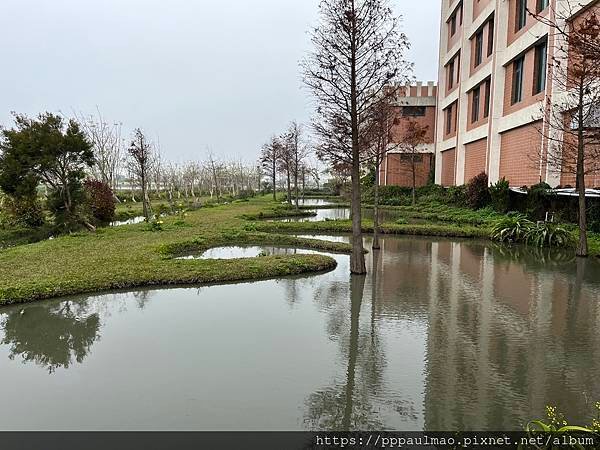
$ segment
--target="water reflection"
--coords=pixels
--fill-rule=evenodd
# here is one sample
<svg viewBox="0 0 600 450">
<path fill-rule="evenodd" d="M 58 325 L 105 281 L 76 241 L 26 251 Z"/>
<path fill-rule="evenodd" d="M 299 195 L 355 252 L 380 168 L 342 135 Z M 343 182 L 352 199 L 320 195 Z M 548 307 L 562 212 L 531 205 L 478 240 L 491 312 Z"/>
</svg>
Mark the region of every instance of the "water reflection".
<svg viewBox="0 0 600 450">
<path fill-rule="evenodd" d="M 49 373 L 54 373 L 58 367 L 67 369 L 75 362 L 82 363 L 89 352 L 94 343 L 99 337 L 100 319 L 96 313 L 88 313 L 85 302 L 73 303 L 68 301 L 61 304 L 52 306 L 42 305 L 35 305 L 22 309 L 13 308 L 5 315 L 1 323 L 4 332 L 4 336 L 0 343 L 9 347 L 9 359 L 19 359 L 24 363 L 32 362 L 47 369 Z"/>
<path fill-rule="evenodd" d="M 367 254 L 368 276 L 348 276 L 348 256 L 334 254 L 339 268 L 326 274 L 233 285 L 126 293 L 0 309 L 0 371 L 7 382 L 0 386 L 0 396 L 8 407 L 0 410 L 1 428 L 113 429 L 315 429 L 338 430 L 366 429 L 429 430 L 476 429 L 519 429 L 528 419 L 543 416 L 546 404 L 555 404 L 573 421 L 586 422 L 591 409 L 588 405 L 600 399 L 600 330 L 600 263 L 551 252 L 492 246 L 486 243 L 385 236 L 380 250 Z M 49 402 L 58 406 L 55 412 L 41 406 Z M 28 403 L 16 393 L 28 391 Z"/>
</svg>

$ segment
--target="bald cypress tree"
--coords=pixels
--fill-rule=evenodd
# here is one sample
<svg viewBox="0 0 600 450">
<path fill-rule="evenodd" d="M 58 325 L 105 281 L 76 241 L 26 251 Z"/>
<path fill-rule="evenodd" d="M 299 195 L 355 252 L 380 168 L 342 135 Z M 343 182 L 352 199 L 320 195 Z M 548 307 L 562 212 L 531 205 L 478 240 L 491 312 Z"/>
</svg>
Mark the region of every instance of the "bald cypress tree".
<svg viewBox="0 0 600 450">
<path fill-rule="evenodd" d="M 368 120 L 368 112 L 375 102 L 381 101 L 388 95 L 393 95 L 393 89 L 386 89 L 392 84 L 405 82 L 411 65 L 404 60 L 404 53 L 408 46 L 408 39 L 399 29 L 399 18 L 394 15 L 386 0 L 322 0 L 320 4 L 320 22 L 311 34 L 314 48 L 302 63 L 304 81 L 316 100 L 317 109 L 313 127 L 318 140 L 317 153 L 320 158 L 334 164 L 350 165 L 351 169 L 352 191 L 352 242 L 351 273 L 362 274 L 366 272 L 361 229 L 361 162 L 368 157 L 361 145 L 361 133 Z"/>
</svg>

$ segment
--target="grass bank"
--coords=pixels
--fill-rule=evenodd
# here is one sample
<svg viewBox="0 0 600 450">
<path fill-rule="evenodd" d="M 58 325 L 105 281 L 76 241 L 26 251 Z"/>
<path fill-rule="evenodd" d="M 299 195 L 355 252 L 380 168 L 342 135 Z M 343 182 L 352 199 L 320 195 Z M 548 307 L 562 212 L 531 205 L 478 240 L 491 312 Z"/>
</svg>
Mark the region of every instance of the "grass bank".
<svg viewBox="0 0 600 450">
<path fill-rule="evenodd" d="M 250 201 L 201 209 L 189 213 L 183 222 L 179 217 L 165 217 L 162 231 L 149 231 L 148 224 L 142 224 L 100 229 L 95 233 L 79 233 L 33 244 L 0 250 L 0 305 L 24 302 L 74 294 L 156 285 L 201 284 L 262 279 L 319 272 L 334 269 L 335 259 L 325 255 L 296 255 L 227 260 L 180 260 L 172 258 L 173 251 L 192 244 L 198 249 L 224 245 L 272 243 L 294 245 L 332 252 L 350 251 L 348 247 L 318 243 L 308 239 L 294 241 L 292 237 L 286 236 L 282 238 L 242 230 L 247 221 L 239 217 L 245 214 L 254 214 L 273 206 L 264 197 Z"/>
</svg>

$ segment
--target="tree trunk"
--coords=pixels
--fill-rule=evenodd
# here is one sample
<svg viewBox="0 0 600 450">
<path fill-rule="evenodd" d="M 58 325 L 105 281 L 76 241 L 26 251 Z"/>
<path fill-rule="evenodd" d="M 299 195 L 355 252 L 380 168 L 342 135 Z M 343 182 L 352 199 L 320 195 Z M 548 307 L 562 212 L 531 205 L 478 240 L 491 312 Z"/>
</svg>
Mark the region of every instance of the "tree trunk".
<svg viewBox="0 0 600 450">
<path fill-rule="evenodd" d="M 412 159 L 412 205 L 415 206 L 416 204 L 416 170 L 415 159 L 415 155 L 413 152 Z"/>
<path fill-rule="evenodd" d="M 579 207 L 579 240 L 576 254 L 580 257 L 588 257 L 588 251 L 587 227 L 586 206 L 586 190 L 584 164 L 585 152 L 583 130 L 583 123 L 580 121 L 578 136 L 578 147 L 577 170 L 577 180 L 579 195 L 579 199 L 578 203 Z"/>
<path fill-rule="evenodd" d="M 352 219 L 352 251 L 350 265 L 351 274 L 366 274 L 366 267 L 362 237 L 360 167 L 359 126 L 358 122 L 357 87 L 356 54 L 356 42 L 358 38 L 356 34 L 356 14 L 354 8 L 354 2 L 352 2 L 352 12 L 353 21 L 351 43 L 351 72 L 350 76 L 351 92 L 351 117 L 352 139 L 352 175 L 351 179 L 352 187 L 352 201 L 351 205 Z"/>
<path fill-rule="evenodd" d="M 379 156 L 376 156 L 375 172 L 374 191 L 374 205 L 373 220 L 374 224 L 373 233 L 373 242 L 372 249 L 376 250 L 380 249 L 379 234 L 379 170 L 381 162 L 380 161 Z"/>
<path fill-rule="evenodd" d="M 291 177 L 289 167 L 289 165 L 287 170 L 286 168 L 287 180 L 287 201 L 290 206 L 292 205 L 291 190 Z"/>
<path fill-rule="evenodd" d="M 294 176 L 295 196 L 295 209 L 298 210 L 299 208 L 299 195 L 298 176 L 298 169 L 296 168 L 294 172 Z"/>
</svg>

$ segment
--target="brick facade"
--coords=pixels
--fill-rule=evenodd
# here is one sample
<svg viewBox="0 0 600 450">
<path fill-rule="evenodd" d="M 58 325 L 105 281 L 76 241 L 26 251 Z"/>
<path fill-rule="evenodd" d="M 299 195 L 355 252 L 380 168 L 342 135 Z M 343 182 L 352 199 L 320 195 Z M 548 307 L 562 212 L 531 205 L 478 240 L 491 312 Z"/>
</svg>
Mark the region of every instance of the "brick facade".
<svg viewBox="0 0 600 450">
<path fill-rule="evenodd" d="M 442 152 L 442 162 L 441 171 L 442 175 L 441 180 L 441 186 L 451 186 L 455 185 L 455 149 L 450 149 Z"/>
<path fill-rule="evenodd" d="M 384 165 L 387 171 L 385 185 L 405 186 L 412 186 L 412 156 L 409 154 L 387 153 Z M 430 176 L 433 154 L 429 153 L 417 155 L 415 163 L 416 187 L 425 186 L 428 182 Z"/>
<path fill-rule="evenodd" d="M 502 134 L 501 143 L 500 172 L 500 178 L 504 178 L 509 181 L 512 186 L 529 186 L 540 182 L 540 155 L 542 139 L 539 130 L 541 123 L 537 122 L 508 131 Z"/>
<path fill-rule="evenodd" d="M 476 176 L 483 172 L 486 172 L 486 163 L 487 139 L 485 138 L 466 145 L 465 156 L 465 173 L 464 178 L 467 182 Z"/>
<path fill-rule="evenodd" d="M 535 184 L 542 180 L 553 186 L 575 185 L 573 176 L 554 169 L 545 160 L 549 148 L 547 139 L 543 140 L 539 129 L 543 128 L 548 134 L 548 126 L 540 121 L 546 111 L 545 99 L 561 95 L 559 81 L 553 61 L 558 58 L 553 31 L 549 25 L 531 15 L 532 10 L 544 18 L 567 5 L 565 0 L 442 0 L 442 8 L 439 79 L 444 88 L 438 90 L 435 146 L 436 158 L 435 182 L 444 185 L 463 184 L 485 169 L 491 184 L 505 177 L 512 187 Z M 598 11 L 600 0 L 579 0 L 577 4 L 580 12 Z M 600 183 L 600 173 L 586 177 L 586 185 L 593 186 Z M 463 21 L 453 21 L 459 12 Z M 457 64 L 459 54 L 461 61 Z"/>
</svg>

